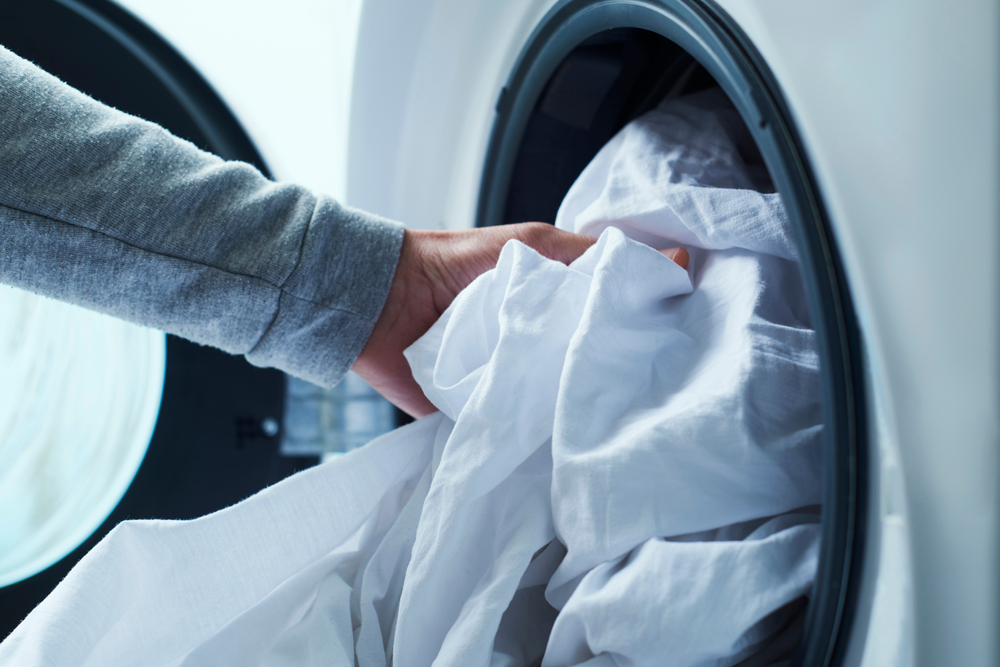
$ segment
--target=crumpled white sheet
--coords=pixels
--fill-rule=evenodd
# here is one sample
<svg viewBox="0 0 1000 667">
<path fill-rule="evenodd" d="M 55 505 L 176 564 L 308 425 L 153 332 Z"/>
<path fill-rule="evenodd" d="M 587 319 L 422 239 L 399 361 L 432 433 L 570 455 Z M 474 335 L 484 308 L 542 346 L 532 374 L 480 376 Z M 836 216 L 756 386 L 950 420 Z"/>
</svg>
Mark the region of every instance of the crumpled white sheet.
<svg viewBox="0 0 1000 667">
<path fill-rule="evenodd" d="M 0 647 L 0 665 L 269 665 L 403 665 L 535 665 L 601 665 L 732 665 L 755 653 L 791 622 L 814 577 L 818 545 L 819 447 L 818 363 L 784 211 L 777 196 L 757 193 L 732 139 L 734 113 L 716 93 L 675 101 L 631 124 L 606 146 L 577 181 L 560 210 L 559 226 L 601 235 L 597 244 L 568 268 L 514 242 L 505 247 L 496 269 L 477 279 L 407 354 L 416 377 L 440 411 L 332 462 L 303 472 L 227 510 L 189 522 L 141 521 L 123 523 L 103 539 Z M 688 272 L 628 235 L 660 248 L 680 241 L 692 252 Z"/>
</svg>

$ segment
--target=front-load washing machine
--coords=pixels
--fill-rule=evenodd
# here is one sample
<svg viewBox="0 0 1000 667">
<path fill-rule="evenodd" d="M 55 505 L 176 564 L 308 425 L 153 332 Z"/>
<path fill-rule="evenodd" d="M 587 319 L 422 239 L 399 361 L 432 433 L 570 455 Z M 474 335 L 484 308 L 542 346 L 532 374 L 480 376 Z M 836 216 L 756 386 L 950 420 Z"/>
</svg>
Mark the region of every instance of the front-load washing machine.
<svg viewBox="0 0 1000 667">
<path fill-rule="evenodd" d="M 955 7 L 925 2 L 821 3 L 745 0 L 364 0 L 357 23 L 346 154 L 342 196 L 350 204 L 424 228 L 458 228 L 534 219 L 551 221 L 565 191 L 594 154 L 622 126 L 665 96 L 719 85 L 739 110 L 794 224 L 811 311 L 822 353 L 825 469 L 821 559 L 796 662 L 809 665 L 990 665 L 998 663 L 997 492 L 997 232 L 1000 171 L 1000 8 L 985 0 Z M 144 109 L 89 93 L 160 122 L 223 156 L 260 162 L 252 145 L 212 91 L 133 18 L 105 0 L 47 2 L 40 29 L 47 30 L 65 9 L 130 47 L 102 63 L 102 77 L 136 59 L 169 94 Z M 7 612 L 9 600 L 28 600 L 29 581 L 0 590 L 6 622 L 25 611 Z M 184 356 L 168 349 L 167 386 L 149 461 L 160 431 L 171 402 L 169 359 Z M 269 407 L 246 410 L 245 433 L 263 432 L 249 423 L 278 412 L 273 399 Z M 172 124 L 156 113 L 179 105 L 188 120 Z M 156 30 L 156 13 L 127 1 Z M 67 59 L 66 79 L 87 90 Z M 133 33 L 159 46 L 135 50 Z M 56 30 L 39 42 L 58 43 Z"/>
<path fill-rule="evenodd" d="M 457 228 L 536 219 L 550 222 L 569 185 L 613 132 L 665 96 L 710 85 L 720 85 L 740 112 L 794 224 L 823 367 L 825 469 L 822 555 L 796 660 L 809 665 L 994 665 L 1000 663 L 998 552 L 998 231 L 1000 199 L 1000 5 L 986 1 L 949 5 L 927 2 L 767 2 L 752 0 L 427 0 L 367 0 L 360 19 L 351 109 L 346 195 L 348 203 L 425 228 Z"/>
</svg>

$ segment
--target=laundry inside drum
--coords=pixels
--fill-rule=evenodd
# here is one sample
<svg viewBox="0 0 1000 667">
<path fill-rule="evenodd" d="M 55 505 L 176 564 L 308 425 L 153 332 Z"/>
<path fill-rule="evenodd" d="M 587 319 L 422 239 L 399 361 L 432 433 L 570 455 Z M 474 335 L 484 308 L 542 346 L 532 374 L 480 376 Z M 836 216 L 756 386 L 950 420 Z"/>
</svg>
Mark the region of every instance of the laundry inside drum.
<svg viewBox="0 0 1000 667">
<path fill-rule="evenodd" d="M 630 27 L 603 31 L 583 41 L 554 66 L 524 122 L 515 155 L 498 181 L 506 186 L 501 206 L 479 221 L 482 225 L 544 220 L 567 230 L 601 237 L 614 227 L 631 240 L 662 249 L 680 245 L 689 251 L 692 292 L 663 299 L 663 354 L 637 354 L 634 373 L 607 377 L 606 396 L 594 395 L 591 411 L 600 412 L 627 393 L 634 402 L 589 428 L 567 429 L 599 451 L 610 443 L 644 442 L 651 450 L 634 456 L 634 478 L 599 474 L 596 479 L 610 481 L 608 505 L 630 494 L 636 499 L 631 510 L 601 516 L 622 523 L 601 537 L 621 541 L 609 574 L 599 583 L 580 571 L 576 592 L 558 598 L 559 615 L 551 630 L 545 659 L 560 665 L 559 646 L 587 646 L 595 655 L 614 646 L 637 664 L 666 653 L 683 665 L 706 659 L 767 664 L 791 658 L 801 638 L 817 573 L 822 536 L 823 428 L 819 356 L 791 224 L 758 146 L 739 112 L 709 72 L 678 45 L 653 32 Z M 632 452 L 617 457 L 588 454 L 592 464 L 614 468 Z M 553 437 L 554 477 L 559 475 L 559 425 Z M 642 533 L 651 525 L 670 526 L 656 535 Z M 657 626 L 649 638 L 638 627 Z M 620 354 L 627 340 L 607 354 Z"/>
</svg>

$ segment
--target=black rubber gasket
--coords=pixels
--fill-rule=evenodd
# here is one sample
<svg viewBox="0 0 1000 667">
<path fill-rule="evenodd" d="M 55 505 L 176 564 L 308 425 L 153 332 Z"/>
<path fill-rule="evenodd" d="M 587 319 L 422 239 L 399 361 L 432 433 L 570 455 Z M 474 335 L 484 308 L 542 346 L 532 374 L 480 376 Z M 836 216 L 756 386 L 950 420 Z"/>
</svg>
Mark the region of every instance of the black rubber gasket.
<svg viewBox="0 0 1000 667">
<path fill-rule="evenodd" d="M 565 0 L 557 4 L 539 24 L 525 46 L 498 101 L 496 118 L 486 157 L 477 214 L 477 226 L 502 224 L 513 172 L 529 119 L 546 85 L 561 62 L 581 43 L 611 29 L 631 28 L 653 32 L 680 46 L 706 69 L 731 98 L 751 132 L 788 211 L 798 248 L 810 312 L 817 333 L 818 351 L 822 361 L 821 384 L 824 431 L 824 491 L 822 539 L 817 578 L 811 596 L 803 637 L 794 664 L 822 666 L 838 663 L 843 655 L 856 606 L 864 544 L 868 454 L 861 346 L 854 310 L 827 214 L 800 135 L 777 81 L 747 36 L 727 14 L 710 0 Z"/>
</svg>

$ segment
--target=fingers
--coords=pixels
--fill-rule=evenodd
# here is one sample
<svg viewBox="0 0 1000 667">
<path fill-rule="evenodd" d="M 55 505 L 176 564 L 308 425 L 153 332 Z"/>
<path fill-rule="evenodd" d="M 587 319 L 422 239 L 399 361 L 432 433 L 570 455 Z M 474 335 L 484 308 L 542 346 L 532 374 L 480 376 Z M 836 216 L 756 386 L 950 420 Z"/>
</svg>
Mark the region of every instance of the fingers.
<svg viewBox="0 0 1000 667">
<path fill-rule="evenodd" d="M 568 264 L 584 253 L 597 240 L 592 237 L 572 233 L 557 229 L 550 224 L 537 222 L 525 222 L 467 231 L 471 238 L 476 238 L 477 244 L 484 248 L 490 246 L 492 250 L 490 268 L 494 266 L 502 248 L 509 240 L 518 240 L 548 258 Z M 487 236 L 492 243 L 483 243 Z"/>
<path fill-rule="evenodd" d="M 686 270 L 689 263 L 689 254 L 686 249 L 679 247 L 672 248 L 659 250 L 659 252 L 676 263 L 682 268 Z"/>
<path fill-rule="evenodd" d="M 527 234 L 526 238 L 518 239 L 548 258 L 567 264 L 571 263 L 579 257 L 591 246 L 596 242 L 596 238 L 564 231 L 544 223 L 522 223 Z"/>
<path fill-rule="evenodd" d="M 512 238 L 516 238 L 548 258 L 568 264 L 574 261 L 596 242 L 597 238 L 563 231 L 544 223 L 522 223 L 493 228 L 505 234 L 504 242 Z M 658 251 L 686 270 L 690 259 L 688 251 L 680 246 Z"/>
<path fill-rule="evenodd" d="M 459 231 L 406 231 L 398 265 L 386 301 L 367 342 L 354 364 L 354 370 L 391 401 L 411 415 L 422 416 L 435 410 L 415 381 L 402 352 L 427 331 L 462 289 L 478 276 L 494 267 L 503 245 L 511 239 L 519 240 L 548 258 L 568 264 L 575 260 L 596 242 L 595 238 L 566 232 L 544 223 L 522 223 L 491 228 Z M 688 268 L 689 253 L 681 247 L 659 251 L 683 268 Z"/>
</svg>

